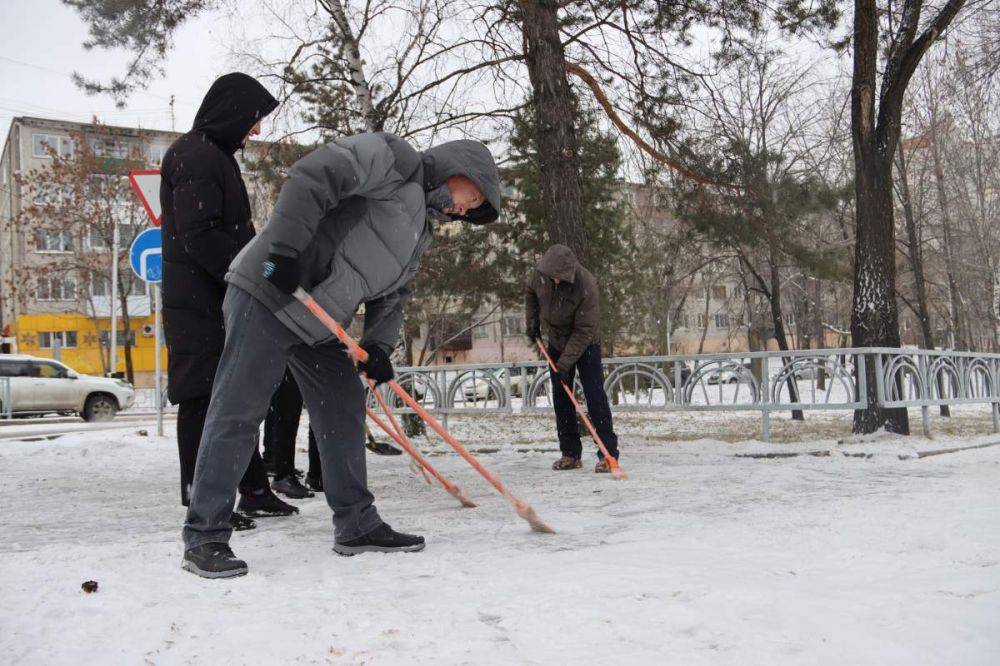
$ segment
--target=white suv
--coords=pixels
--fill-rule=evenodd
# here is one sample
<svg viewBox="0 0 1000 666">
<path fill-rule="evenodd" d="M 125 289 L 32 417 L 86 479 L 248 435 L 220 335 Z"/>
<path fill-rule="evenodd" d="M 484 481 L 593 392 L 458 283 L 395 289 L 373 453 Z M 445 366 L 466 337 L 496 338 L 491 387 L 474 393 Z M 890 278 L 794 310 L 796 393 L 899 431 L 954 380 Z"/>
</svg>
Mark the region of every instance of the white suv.
<svg viewBox="0 0 1000 666">
<path fill-rule="evenodd" d="M 2 403 L 8 399 L 8 393 L 4 384 L 9 382 L 10 409 L 15 414 L 78 413 L 87 421 L 110 421 L 117 412 L 132 406 L 135 395 L 132 385 L 123 380 L 79 374 L 63 364 L 50 359 L 21 355 L 0 354 L 0 415 L 7 413 L 8 405 Z"/>
</svg>

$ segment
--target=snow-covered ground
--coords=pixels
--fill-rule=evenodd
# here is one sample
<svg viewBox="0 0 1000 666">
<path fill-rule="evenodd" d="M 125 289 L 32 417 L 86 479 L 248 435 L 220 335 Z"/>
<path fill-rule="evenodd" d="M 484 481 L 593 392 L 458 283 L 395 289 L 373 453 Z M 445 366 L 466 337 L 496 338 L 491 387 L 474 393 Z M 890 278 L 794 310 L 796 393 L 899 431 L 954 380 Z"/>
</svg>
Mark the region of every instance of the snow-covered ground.
<svg viewBox="0 0 1000 666">
<path fill-rule="evenodd" d="M 137 428 L 80 433 L 45 442 L 0 441 L 0 662 L 21 664 L 140 663 L 552 664 L 557 663 L 784 664 L 1000 664 L 1000 446 L 918 459 L 913 452 L 999 441 L 992 435 L 836 443 L 843 422 L 807 421 L 827 438 L 772 445 L 718 441 L 744 429 L 748 439 L 756 434 L 753 416 L 699 414 L 619 419 L 628 481 L 617 482 L 585 469 L 555 474 L 548 469 L 554 454 L 551 419 L 539 417 L 453 417 L 452 426 L 472 448 L 500 451 L 480 456 L 559 533 L 534 535 L 497 494 L 437 441 L 423 442 L 434 462 L 481 506 L 462 510 L 440 489 L 426 485 L 400 459 L 369 456 L 370 480 L 384 518 L 395 527 L 424 534 L 429 543 L 424 553 L 341 558 L 332 553 L 328 509 L 321 498 L 302 501 L 300 517 L 260 520 L 258 530 L 234 535 L 232 546 L 251 566 L 249 576 L 226 581 L 204 581 L 179 569 L 182 510 L 177 504 L 175 448 L 171 439 L 136 435 Z M 738 453 L 832 450 L 828 457 L 736 458 Z M 720 434 L 684 441 L 685 430 Z M 93 595 L 80 590 L 87 579 L 100 583 Z M 799 425 L 779 422 L 775 430 L 787 435 Z"/>
</svg>

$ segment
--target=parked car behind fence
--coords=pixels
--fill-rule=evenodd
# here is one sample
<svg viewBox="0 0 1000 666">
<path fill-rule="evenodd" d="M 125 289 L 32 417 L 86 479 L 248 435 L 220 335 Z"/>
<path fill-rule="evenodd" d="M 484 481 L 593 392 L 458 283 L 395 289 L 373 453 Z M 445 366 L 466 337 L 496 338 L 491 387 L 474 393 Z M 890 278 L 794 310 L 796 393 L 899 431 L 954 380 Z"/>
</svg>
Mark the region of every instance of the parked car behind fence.
<svg viewBox="0 0 1000 666">
<path fill-rule="evenodd" d="M 24 355 L 1 355 L 0 360 L 0 377 L 4 377 L 9 385 L 9 395 L 10 405 L 0 404 L 0 414 L 11 412 L 18 416 L 51 414 L 78 414 L 87 421 L 105 421 L 113 419 L 118 411 L 131 407 L 135 398 L 135 392 L 131 384 L 124 380 L 85 375 L 80 374 L 60 362 L 49 359 Z M 5 399 L 4 393 L 0 393 L 0 402 Z"/>
</svg>

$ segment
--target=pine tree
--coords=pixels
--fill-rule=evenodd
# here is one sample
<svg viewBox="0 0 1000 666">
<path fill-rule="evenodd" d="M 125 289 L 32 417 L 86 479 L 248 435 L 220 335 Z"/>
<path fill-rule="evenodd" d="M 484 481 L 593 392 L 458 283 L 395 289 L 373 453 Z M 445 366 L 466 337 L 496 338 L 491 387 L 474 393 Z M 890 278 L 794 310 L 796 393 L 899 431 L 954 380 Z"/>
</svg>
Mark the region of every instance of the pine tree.
<svg viewBox="0 0 1000 666">
<path fill-rule="evenodd" d="M 615 137 L 600 130 L 594 113 L 577 108 L 574 114 L 574 122 L 579 129 L 579 156 L 581 191 L 581 223 L 587 243 L 579 259 L 598 279 L 601 292 L 601 335 L 606 354 L 611 355 L 617 343 L 626 341 L 620 332 L 639 328 L 630 305 L 636 293 L 638 251 L 633 227 L 628 218 L 619 174 L 621 158 Z M 533 116 L 530 112 L 522 112 L 515 119 L 511 136 L 509 178 L 517 194 L 507 205 L 511 218 L 500 239 L 507 249 L 498 257 L 504 264 L 501 269 L 505 276 L 502 297 L 507 301 L 521 302 L 524 279 L 533 265 L 549 246 L 558 241 L 549 236 L 551 210 L 546 206 L 542 191 L 542 177 Z"/>
</svg>

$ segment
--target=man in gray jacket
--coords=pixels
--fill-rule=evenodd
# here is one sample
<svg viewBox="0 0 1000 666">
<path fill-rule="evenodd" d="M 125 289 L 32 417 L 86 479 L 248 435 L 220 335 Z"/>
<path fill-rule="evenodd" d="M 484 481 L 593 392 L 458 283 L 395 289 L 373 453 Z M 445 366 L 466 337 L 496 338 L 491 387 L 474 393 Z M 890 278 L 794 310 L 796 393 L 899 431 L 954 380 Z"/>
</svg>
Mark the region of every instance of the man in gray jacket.
<svg viewBox="0 0 1000 666">
<path fill-rule="evenodd" d="M 478 224 L 496 221 L 502 205 L 496 164 L 485 145 L 471 140 L 451 141 L 420 154 L 399 137 L 384 133 L 369 133 L 336 140 L 311 152 L 293 166 L 266 227 L 233 261 L 226 277 L 229 285 L 225 300 L 226 338 L 201 442 L 188 514 L 183 532 L 185 547 L 183 568 L 205 577 L 230 577 L 247 573 L 247 564 L 234 556 L 228 544 L 231 533 L 229 521 L 239 479 L 258 443 L 258 429 L 287 365 L 301 389 L 318 443 L 327 502 L 333 512 L 334 550 L 344 556 L 370 551 L 414 551 L 424 549 L 424 538 L 395 532 L 380 519 L 367 486 L 364 446 L 365 392 L 357 371 L 380 383 L 395 376 L 388 358 L 397 341 L 405 304 L 421 257 L 431 243 L 430 220 L 459 219 Z M 345 328 L 361 304 L 365 305 L 363 346 L 370 358 L 356 369 L 342 344 L 291 294 L 300 285 Z"/>
</svg>

